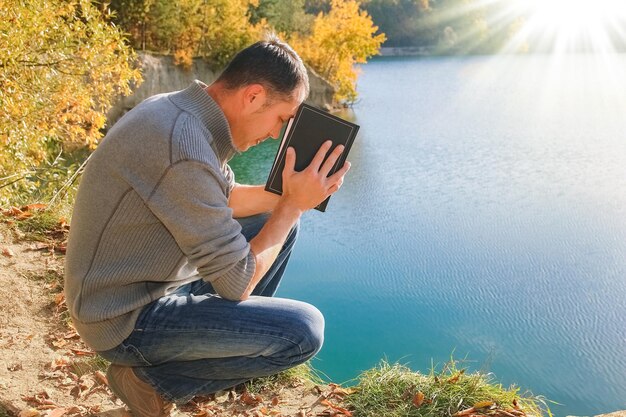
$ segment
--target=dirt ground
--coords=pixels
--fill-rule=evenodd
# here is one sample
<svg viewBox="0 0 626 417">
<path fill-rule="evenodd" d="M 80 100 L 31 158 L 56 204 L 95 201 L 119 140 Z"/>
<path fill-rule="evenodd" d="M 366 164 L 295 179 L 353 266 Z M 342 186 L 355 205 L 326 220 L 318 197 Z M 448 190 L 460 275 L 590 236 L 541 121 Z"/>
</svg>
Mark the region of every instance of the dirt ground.
<svg viewBox="0 0 626 417">
<path fill-rule="evenodd" d="M 83 344 L 68 320 L 62 288 L 63 264 L 62 244 L 36 242 L 27 240 L 13 229 L 0 222 L 0 416 L 36 417 L 85 416 L 129 416 L 123 405 L 108 389 L 104 369 L 107 364 Z M 222 392 L 210 398 L 196 399 L 192 403 L 178 408 L 174 415 L 199 417 L 222 416 L 243 416 L 254 417 L 267 416 L 284 417 L 341 416 L 350 414 L 340 406 L 346 391 L 335 385 L 316 386 L 305 381 L 291 381 L 288 386 L 281 386 L 255 394 L 242 390 Z"/>
</svg>

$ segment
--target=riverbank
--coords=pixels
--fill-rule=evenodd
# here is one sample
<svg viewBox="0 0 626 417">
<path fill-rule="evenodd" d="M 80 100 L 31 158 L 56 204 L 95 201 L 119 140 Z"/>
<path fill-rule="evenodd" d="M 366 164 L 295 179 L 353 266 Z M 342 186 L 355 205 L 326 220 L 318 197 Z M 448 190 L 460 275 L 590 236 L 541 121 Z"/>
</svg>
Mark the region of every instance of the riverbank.
<svg viewBox="0 0 626 417">
<path fill-rule="evenodd" d="M 0 380 L 0 417 L 118 416 L 128 416 L 123 405 L 109 390 L 105 375 L 107 364 L 82 342 L 69 321 L 62 289 L 63 265 L 67 224 L 63 221 L 35 240 L 27 233 L 0 222 Z M 316 384 L 306 377 L 306 369 L 257 382 L 247 389 L 243 385 L 236 390 L 223 392 L 211 397 L 199 398 L 178 410 L 178 415 L 200 417 L 235 416 L 296 416 L 300 417 L 340 415 L 334 407 L 340 407 L 345 394 L 338 385 Z"/>
<path fill-rule="evenodd" d="M 381 47 L 379 55 L 384 57 L 397 56 L 431 56 L 432 52 L 431 48 L 423 46 L 415 47 Z"/>
<path fill-rule="evenodd" d="M 129 416 L 123 405 L 108 389 L 105 373 L 108 364 L 82 343 L 69 321 L 62 286 L 65 245 L 69 228 L 66 219 L 39 213 L 40 204 L 2 211 L 0 223 L 0 417 Z M 537 397 L 528 397 L 514 389 L 504 389 L 485 375 L 469 374 L 452 362 L 436 373 L 421 375 L 399 365 L 383 364 L 360 375 L 355 388 L 346 388 L 317 380 L 305 366 L 275 377 L 266 378 L 213 396 L 198 398 L 177 410 L 177 415 L 199 417 L 236 416 L 314 417 L 349 416 L 379 417 L 404 416 L 465 416 L 520 417 L 546 415 L 537 406 Z M 622 414 L 612 414 L 604 417 L 626 417 Z"/>
</svg>

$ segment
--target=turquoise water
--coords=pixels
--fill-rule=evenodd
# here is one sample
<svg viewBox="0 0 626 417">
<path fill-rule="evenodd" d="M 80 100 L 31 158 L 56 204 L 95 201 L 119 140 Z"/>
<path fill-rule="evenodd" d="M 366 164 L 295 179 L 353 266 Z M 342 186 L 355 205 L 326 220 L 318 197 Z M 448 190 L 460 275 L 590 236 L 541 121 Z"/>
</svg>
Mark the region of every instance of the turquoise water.
<svg viewBox="0 0 626 417">
<path fill-rule="evenodd" d="M 562 404 L 550 406 L 555 416 L 590 415 L 626 408 L 626 80 L 626 56 L 571 56 L 376 59 L 363 66 L 358 86 L 360 100 L 347 115 L 362 126 L 351 153 L 352 168 L 340 192 L 332 197 L 326 213 L 310 212 L 303 217 L 301 237 L 278 295 L 313 302 L 324 314 L 327 321 L 326 343 L 314 365 L 336 381 L 347 381 L 385 357 L 424 372 L 450 358 L 467 359 L 469 369 L 492 372 L 505 385 L 514 384 Z M 275 142 L 262 145 L 232 162 L 239 182 L 265 182 L 276 146 Z"/>
</svg>

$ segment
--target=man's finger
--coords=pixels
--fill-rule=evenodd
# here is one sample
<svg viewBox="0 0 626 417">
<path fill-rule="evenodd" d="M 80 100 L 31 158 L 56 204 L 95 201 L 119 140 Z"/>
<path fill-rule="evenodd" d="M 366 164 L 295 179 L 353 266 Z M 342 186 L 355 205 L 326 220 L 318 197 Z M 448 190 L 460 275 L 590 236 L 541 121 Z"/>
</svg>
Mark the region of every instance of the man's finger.
<svg viewBox="0 0 626 417">
<path fill-rule="evenodd" d="M 333 184 L 329 187 L 328 192 L 331 194 L 339 190 L 341 187 L 343 183 L 343 178 L 341 178 L 338 182 Z"/>
<path fill-rule="evenodd" d="M 326 140 L 320 147 L 310 164 L 309 168 L 313 169 L 316 172 L 318 172 L 323 161 L 328 151 L 332 145 L 332 141 Z"/>
<path fill-rule="evenodd" d="M 285 163 L 283 173 L 284 173 L 288 175 L 294 174 L 293 173 L 295 169 L 296 157 L 295 151 L 293 147 L 288 147 L 286 151 L 285 159 Z"/>
<path fill-rule="evenodd" d="M 333 185 L 343 181 L 343 178 L 345 175 L 349 170 L 351 166 L 350 162 L 346 161 L 342 167 L 341 169 L 340 169 L 332 175 L 327 179 L 327 184 L 333 184 Z"/>
<path fill-rule="evenodd" d="M 323 166 L 320 168 L 319 172 L 326 178 L 330 172 L 340 156 L 344 149 L 344 145 L 338 145 L 324 162 Z"/>
</svg>

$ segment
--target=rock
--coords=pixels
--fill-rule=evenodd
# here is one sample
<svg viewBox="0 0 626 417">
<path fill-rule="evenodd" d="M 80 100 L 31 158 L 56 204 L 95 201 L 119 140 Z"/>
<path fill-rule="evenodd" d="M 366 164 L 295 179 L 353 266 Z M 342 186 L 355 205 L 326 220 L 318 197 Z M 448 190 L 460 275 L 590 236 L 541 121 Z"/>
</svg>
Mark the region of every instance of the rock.
<svg viewBox="0 0 626 417">
<path fill-rule="evenodd" d="M 626 417 L 626 410 L 621 410 L 623 411 L 616 411 L 611 413 L 596 415 L 593 417 Z M 566 416 L 569 417 L 589 417 L 587 416 Z"/>
<path fill-rule="evenodd" d="M 122 115 L 145 99 L 156 94 L 181 90 L 187 88 L 192 81 L 197 79 L 209 85 L 220 74 L 210 69 L 206 61 L 200 58 L 194 59 L 191 68 L 187 70 L 174 64 L 173 56 L 166 55 L 154 55 L 146 53 L 138 52 L 138 57 L 144 82 L 138 87 L 133 89 L 133 95 L 126 97 L 119 97 L 107 115 L 107 127 L 112 126 Z M 327 110 L 336 107 L 333 97 L 335 90 L 328 82 L 319 76 L 312 70 L 308 68 L 310 88 L 310 93 L 306 103 Z"/>
<path fill-rule="evenodd" d="M 94 417 L 131 417 L 130 413 L 124 408 L 120 408 L 101 412 L 95 415 Z"/>
<path fill-rule="evenodd" d="M 623 411 L 616 411 L 611 413 L 598 415 L 594 417 L 626 417 L 626 410 L 621 410 Z"/>
</svg>

